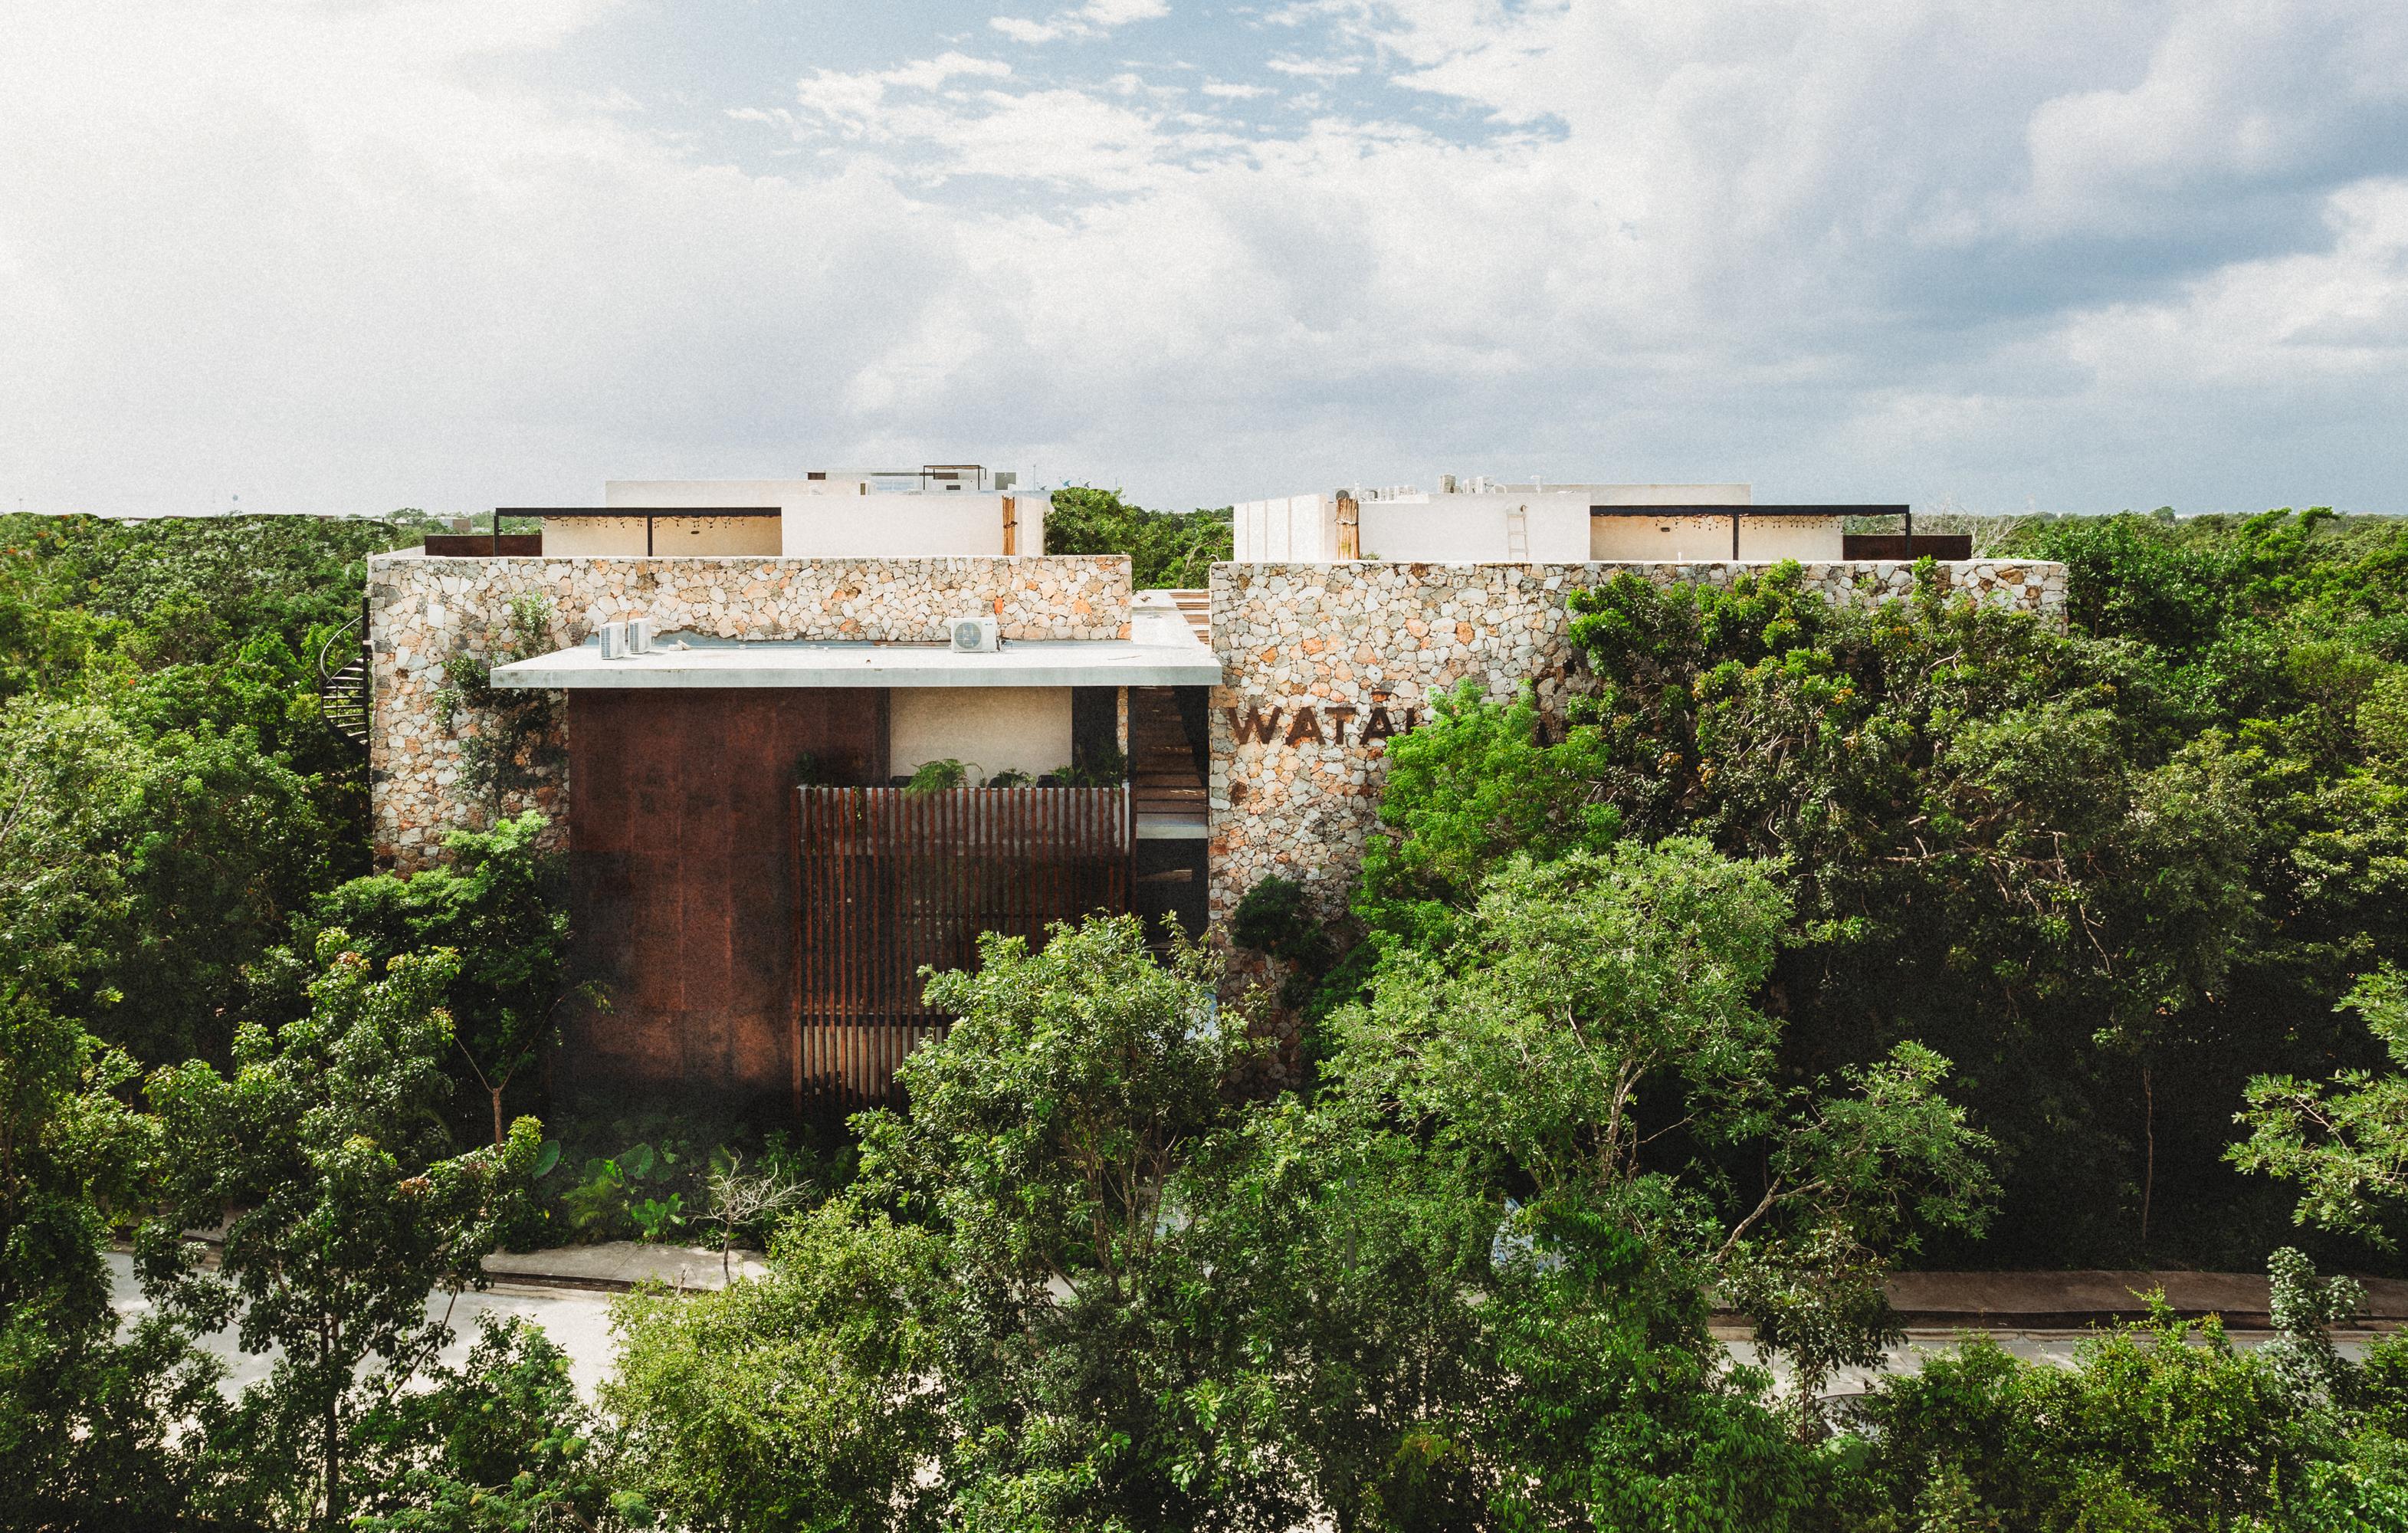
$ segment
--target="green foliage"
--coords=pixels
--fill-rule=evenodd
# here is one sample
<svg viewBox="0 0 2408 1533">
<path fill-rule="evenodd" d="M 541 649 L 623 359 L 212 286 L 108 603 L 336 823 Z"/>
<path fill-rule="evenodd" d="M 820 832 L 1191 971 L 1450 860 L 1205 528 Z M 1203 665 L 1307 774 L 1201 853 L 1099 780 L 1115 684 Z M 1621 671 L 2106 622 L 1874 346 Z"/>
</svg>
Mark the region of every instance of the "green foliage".
<svg viewBox="0 0 2408 1533">
<path fill-rule="evenodd" d="M 1087 752 L 1082 760 L 1058 767 L 1047 775 L 1054 785 L 1069 787 L 1119 787 L 1128 779 L 1129 766 L 1126 756 L 1117 747 L 1106 746 Z"/>
<path fill-rule="evenodd" d="M 1275 875 L 1261 880 L 1242 896 L 1232 917 L 1229 935 L 1236 943 L 1287 961 L 1310 967 L 1325 966 L 1330 957 L 1327 935 L 1307 902 L 1302 887 L 1293 881 Z"/>
<path fill-rule="evenodd" d="M 920 1526 L 939 1512 L 962 1526 L 1240 1526 L 1262 1507 L 1264 1466 L 1214 1454 L 1211 1446 L 1249 1420 L 1244 1400 L 1217 1387 L 1240 1340 L 1226 1296 L 1200 1267 L 1194 1173 L 1233 1119 L 1224 1081 L 1248 1046 L 1215 1013 L 1205 957 L 1191 948 L 1168 967 L 1154 961 L 1135 918 L 1099 919 L 1057 929 L 1034 955 L 1016 938 L 982 937 L 979 971 L 932 979 L 930 1002 L 960 1017 L 947 1037 L 912 1053 L 902 1068 L 911 1112 L 863 1114 L 864 1174 L 857 1187 L 790 1225 L 774 1249 L 772 1278 L 695 1304 L 639 1298 L 622 1310 L 629 1362 L 610 1394 L 646 1472 L 638 1482 L 664 1510 L 733 1527 Z"/>
<path fill-rule="evenodd" d="M 673 1193 L 663 1198 L 647 1197 L 634 1204 L 627 1211 L 642 1240 L 656 1243 L 667 1242 L 684 1225 L 682 1195 Z"/>
<path fill-rule="evenodd" d="M 1381 830 L 1366 844 L 1358 906 L 1375 928 L 1442 941 L 1448 905 L 1467 899 L 1491 867 L 1517 851 L 1543 860 L 1571 851 L 1602 852 L 1620 833 L 1620 814 L 1595 784 L 1605 769 L 1600 734 L 1596 725 L 1575 725 L 1556 743 L 1544 743 L 1541 718 L 1529 692 L 1502 708 L 1484 706 L 1469 682 L 1435 699 L 1430 722 L 1386 743 L 1387 782 L 1381 804 Z"/>
<path fill-rule="evenodd" d="M 1392 953 L 1373 978 L 1374 1001 L 1344 1015 L 1322 1095 L 1251 1101 L 1232 1090 L 1252 1052 L 1242 1017 L 1215 1006 L 1212 969 L 1196 949 L 1156 964 L 1133 918 L 1056 927 L 1040 953 L 990 935 L 976 972 L 933 977 L 929 999 L 960 1020 L 903 1065 L 910 1111 L 861 1114 L 862 1179 L 785 1229 L 767 1280 L 702 1297 L 638 1297 L 621 1308 L 626 1364 L 610 1391 L 652 1504 L 707 1526 L 1213 1528 L 1708 1527 L 1806 1526 L 1829 1476 L 1768 1400 L 1764 1375 L 1730 1368 L 1706 1328 L 1705 1284 L 1751 1262 L 1786 1261 L 1793 1333 L 1883 1327 L 1817 1300 L 1810 1268 L 1843 1258 L 1870 1268 L 1926 1224 L 1979 1221 L 1981 1141 L 1937 1095 L 1938 1061 L 1911 1053 L 1825 1089 L 1781 1087 L 1770 1067 L 1778 1028 L 1750 1004 L 1783 925 L 1784 901 L 1761 871 L 1683 843 L 1493 871 L 1456 952 Z M 1765 1172 L 1744 1187 L 1703 1153 L 1710 1144 L 1741 1150 Z M 1667 1124 L 1690 1142 L 1667 1159 Z"/>
<path fill-rule="evenodd" d="M 438 1002 L 456 967 L 449 955 L 396 957 L 379 975 L 336 929 L 321 934 L 310 1012 L 274 1034 L 253 1024 L 236 1033 L 231 1075 L 198 1061 L 156 1072 L 146 1085 L 160 1136 L 150 1182 L 159 1210 L 141 1225 L 136 1247 L 146 1286 L 165 1311 L 208 1327 L 233 1324 L 246 1351 L 280 1351 L 268 1380 L 246 1389 L 227 1434 L 248 1461 L 248 1472 L 226 1491 L 240 1512 L 281 1523 L 341 1523 L 358 1492 L 361 1422 L 410 1385 L 452 1335 L 426 1308 L 430 1289 L 453 1294 L 486 1282 L 480 1264 L 516 1215 L 541 1134 L 533 1119 L 520 1119 L 504 1144 L 450 1157 L 439 1109 L 448 1090 L 440 1061 L 452 1046 L 450 1021 Z M 206 1268 L 181 1231 L 226 1221 L 219 1263 Z"/>
<path fill-rule="evenodd" d="M 761 1132 L 747 1124 L 689 1108 L 648 1110 L 622 1116 L 566 1116 L 559 1121 L 559 1137 L 539 1147 L 533 1173 L 540 1207 L 525 1232 L 513 1231 L 513 1243 L 549 1245 L 637 1238 L 666 1239 L 706 1223 L 726 1247 L 740 1242 L 765 1248 L 779 1217 L 818 1201 L 851 1181 L 854 1151 L 848 1139 L 831 1143 L 781 1127 Z M 732 1227 L 722 1214 L 736 1211 Z"/>
<path fill-rule="evenodd" d="M 953 790 L 968 786 L 971 768 L 960 760 L 953 758 L 938 758 L 924 762 L 914 770 L 905 787 L 905 792 L 915 795 Z"/>
<path fill-rule="evenodd" d="M 0 764 L 14 785 L 14 805 L 0 829 L 0 916 L 38 956 L 34 963 L 52 1001 L 90 1019 L 101 1035 L 146 1059 L 222 1050 L 229 1039 L 221 1013 L 240 996 L 243 965 L 262 953 L 330 871 L 330 833 L 306 781 L 262 750 L 250 730 L 148 733 L 108 706 L 25 697 L 0 709 Z"/>
<path fill-rule="evenodd" d="M 1591 680 L 1559 729 L 1521 703 L 1452 699 L 1432 725 L 1391 744 L 1395 762 L 1354 906 L 1375 943 L 1444 948 L 1480 875 L 1516 852 L 1545 862 L 1627 837 L 1702 836 L 1723 853 L 1767 863 L 1795 912 L 1766 988 L 1790 1021 L 1782 1067 L 1799 1077 L 1870 1065 L 1912 1042 L 1957 1061 L 1969 1106 L 2000 1142 L 2005 1195 L 1997 1236 L 1980 1252 L 1951 1237 L 1949 1260 L 2125 1261 L 2164 1223 L 2163 1169 L 2173 1168 L 2176 1242 L 2257 1255 L 2266 1237 L 2240 1189 L 2212 1179 L 2229 1095 L 2271 1058 L 2312 1057 L 2333 1035 L 2311 1012 L 2284 1030 L 2256 1025 L 2242 1006 L 2294 1010 L 2348 946 L 2398 924 L 2374 912 L 2404 798 L 2381 772 L 2359 770 L 2319 781 L 2293 749 L 2389 716 L 2363 653 L 2300 641 L 2282 664 L 2283 684 L 2315 705 L 2277 729 L 2201 715 L 2206 688 L 2132 638 L 2061 632 L 2032 617 L 1946 600 L 1928 578 L 1913 599 L 1867 608 L 1828 604 L 1788 565 L 1742 576 L 1730 588 L 1657 587 L 1627 573 L 1570 598 Z"/>
<path fill-rule="evenodd" d="M 0 690 L 50 692 L 76 673 L 115 655 L 133 657 L 141 670 L 211 666 L 262 636 L 274 635 L 294 654 L 315 655 L 313 639 L 357 615 L 367 555 L 415 541 L 421 529 L 392 521 L 261 516 L 133 522 L 12 514 L 0 517 Z"/>
<path fill-rule="evenodd" d="M 140 1172 L 153 1127 L 116 1096 L 135 1067 L 8 981 L 0 981 L 0 1501 L 11 1525 L 42 1528 L 171 1526 L 212 1478 L 201 1444 L 225 1415 L 215 1388 L 222 1370 L 193 1350 L 189 1327 L 153 1314 L 121 1337 L 103 1254 L 112 1219 L 124 1216 L 141 1195 Z"/>
<path fill-rule="evenodd" d="M 359 613 L 366 554 L 408 541 L 413 532 L 394 523 L 286 518 L 109 522 L 93 518 L 0 517 L 0 758 L 11 787 L 0 831 L 0 924 L 34 950 L 50 1002 L 148 1065 L 198 1053 L 223 1059 L 240 1001 L 242 967 L 273 944 L 312 893 L 366 868 L 365 761 L 319 717 L 314 662 L 324 640 Z"/>
<path fill-rule="evenodd" d="M 573 999 L 607 1009 L 609 997 L 593 985 L 571 985 L 566 977 L 569 944 L 565 858 L 543 845 L 548 822 L 533 810 L 498 821 L 489 831 L 452 831 L 443 838 L 449 861 L 407 877 L 380 874 L 353 880 L 317 896 L 296 921 L 294 943 L 266 954 L 251 970 L 251 1010 L 280 1019 L 303 1010 L 311 967 L 298 955 L 313 951 L 319 933 L 339 927 L 354 950 L 377 964 L 409 953 L 451 953 L 455 963 L 442 999 L 452 1023 L 453 1060 L 465 1066 L 496 1145 L 506 1140 L 505 1099 L 525 1067 L 557 1039 L 557 1010 Z"/>
<path fill-rule="evenodd" d="M 476 1344 L 461 1368 L 435 1366 L 423 1374 L 423 1386 L 380 1402 L 360 1425 L 369 1488 L 363 1496 L 351 1525 L 366 1533 L 509 1533 L 538 1527 L 641 1528 L 653 1526 L 652 1511 L 640 1496 L 619 1487 L 598 1421 L 578 1397 L 566 1355 L 535 1326 L 520 1318 L 483 1317 Z"/>
<path fill-rule="evenodd" d="M 2408 980 L 2388 967 L 2361 980 L 2343 1004 L 2359 1012 L 2396 1067 L 2392 1073 L 2345 1068 L 2322 1086 L 2285 1075 L 2252 1080 L 2238 1121 L 2249 1130 L 2248 1138 L 2231 1148 L 2228 1156 L 2241 1168 L 2297 1182 L 2302 1190 L 2293 1216 L 2296 1223 L 2357 1236 L 2387 1249 L 2397 1246 L 2389 1228 L 2408 1193 L 2408 1080 L 2396 1067 L 2408 1066 Z"/>
<path fill-rule="evenodd" d="M 2405 1348 L 2394 1338 L 2374 1344 L 2362 1367 L 2340 1359 L 2324 1329 L 2351 1311 L 2359 1295 L 2346 1280 L 2319 1282 L 2298 1252 L 2283 1252 L 2274 1262 L 2277 1340 L 2252 1354 L 2235 1349 L 2217 1321 L 2182 1322 L 2153 1294 L 2151 1319 L 2086 1339 L 2070 1368 L 2020 1362 L 1985 1339 L 1927 1360 L 1918 1373 L 1883 1379 L 1850 1414 L 1849 1461 L 1856 1470 L 1841 1483 L 1842 1526 L 1872 1530 L 1952 1527 L 2035 1530 L 2222 1528 L 2387 1529 L 2408 1526 L 2408 1441 L 2401 1439 Z"/>
<path fill-rule="evenodd" d="M 613 1306 L 621 1356 L 602 1400 L 624 1425 L 626 1483 L 675 1525 L 731 1531 L 924 1526 L 914 1470 L 938 1446 L 946 1394 L 917 1386 L 943 1359 L 921 1310 L 933 1286 L 934 1236 L 850 1205 L 833 1202 L 790 1227 L 776 1245 L 769 1277 L 696 1295 L 641 1289 Z"/>
<path fill-rule="evenodd" d="M 1947 1062 L 1919 1045 L 1902 1044 L 1883 1061 L 1809 1086 L 1783 1087 L 1775 1078 L 1781 1026 L 1753 1005 L 1788 921 L 1788 904 L 1761 866 L 1724 859 L 1698 840 L 1669 840 L 1654 849 L 1621 843 L 1603 858 L 1580 851 L 1545 865 L 1516 857 L 1490 875 L 1449 950 L 1398 947 L 1382 957 L 1369 1004 L 1338 1014 L 1338 1051 L 1325 1069 L 1342 1090 L 1484 1172 L 1498 1192 L 1529 1198 L 1526 1239 L 1569 1210 L 1642 1239 L 1666 1266 L 1714 1282 L 1756 1322 L 1758 1343 L 1793 1359 L 1809 1410 L 1821 1379 L 1841 1364 L 1871 1360 L 1895 1328 L 1878 1284 L 1886 1261 L 1914 1249 L 1922 1229 L 1981 1230 L 1992 1191 L 1985 1140 L 1941 1094 Z M 1686 1162 L 1649 1148 L 1670 1135 L 1686 1150 Z M 1753 1171 L 1743 1181 L 1717 1156 Z"/>
<path fill-rule="evenodd" d="M 1050 554 L 1129 554 L 1136 589 L 1198 589 L 1208 584 L 1210 565 L 1233 558 L 1233 520 L 1229 508 L 1180 513 L 1150 510 L 1125 503 L 1117 492 L 1081 486 L 1054 491 L 1046 521 L 1045 552 Z"/>
<path fill-rule="evenodd" d="M 434 695 L 437 715 L 444 727 L 461 736 L 461 776 L 470 790 L 484 796 L 497 820 L 547 778 L 566 761 L 561 738 L 565 702 L 557 693 L 523 688 L 496 688 L 490 681 L 494 666 L 532 658 L 553 648 L 555 614 L 549 597 L 538 592 L 514 596 L 488 653 L 458 652 L 445 662 L 446 685 Z"/>
<path fill-rule="evenodd" d="M 561 1194 L 560 1201 L 563 1223 L 570 1235 L 591 1239 L 607 1239 L 615 1234 L 631 1211 L 627 1177 L 614 1158 L 588 1159 L 576 1184 Z"/>
</svg>

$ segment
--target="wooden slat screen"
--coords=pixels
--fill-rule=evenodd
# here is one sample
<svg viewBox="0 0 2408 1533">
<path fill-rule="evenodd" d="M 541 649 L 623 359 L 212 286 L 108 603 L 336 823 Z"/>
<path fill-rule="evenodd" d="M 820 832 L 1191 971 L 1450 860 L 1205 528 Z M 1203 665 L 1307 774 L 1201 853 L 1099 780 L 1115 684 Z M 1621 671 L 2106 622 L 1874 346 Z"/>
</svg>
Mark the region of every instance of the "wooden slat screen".
<svg viewBox="0 0 2408 1533">
<path fill-rule="evenodd" d="M 1127 909 L 1131 824 L 1126 788 L 955 789 L 916 795 L 898 788 L 802 787 L 798 821 L 800 976 L 795 1054 L 796 1096 L 856 1105 L 888 1098 L 896 1067 L 911 1047 L 940 1031 L 947 1018 L 924 1005 L 919 968 L 973 968 L 978 934 L 995 930 L 1041 945 L 1047 924 Z"/>
</svg>

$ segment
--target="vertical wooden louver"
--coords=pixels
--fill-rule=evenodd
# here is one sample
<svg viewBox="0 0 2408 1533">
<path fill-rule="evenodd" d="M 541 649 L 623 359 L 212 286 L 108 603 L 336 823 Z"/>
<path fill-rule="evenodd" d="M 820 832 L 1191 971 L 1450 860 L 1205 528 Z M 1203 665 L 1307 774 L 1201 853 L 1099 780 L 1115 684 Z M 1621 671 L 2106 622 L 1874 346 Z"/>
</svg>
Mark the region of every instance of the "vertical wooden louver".
<svg viewBox="0 0 2408 1533">
<path fill-rule="evenodd" d="M 997 931 L 1041 946 L 1049 923 L 1127 910 L 1132 811 L 1126 788 L 961 789 L 915 794 L 896 788 L 802 787 L 798 821 L 800 980 L 794 1047 L 796 1098 L 856 1106 L 889 1098 L 896 1068 L 910 1049 L 941 1030 L 948 1018 L 925 1006 L 920 968 L 973 968 L 979 933 Z"/>
</svg>

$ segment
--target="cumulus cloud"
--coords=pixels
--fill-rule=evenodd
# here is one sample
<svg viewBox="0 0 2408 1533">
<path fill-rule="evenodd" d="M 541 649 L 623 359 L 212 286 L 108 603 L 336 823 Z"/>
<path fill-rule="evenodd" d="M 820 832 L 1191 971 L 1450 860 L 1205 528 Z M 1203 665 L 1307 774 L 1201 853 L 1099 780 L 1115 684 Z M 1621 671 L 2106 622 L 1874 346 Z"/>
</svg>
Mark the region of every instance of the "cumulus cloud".
<svg viewBox="0 0 2408 1533">
<path fill-rule="evenodd" d="M 1067 37 L 1093 37 L 1135 21 L 1157 20 L 1171 14 L 1166 0 L 1090 0 L 1089 4 L 1075 9 L 1057 12 L 1042 22 L 1027 18 L 1001 17 L 990 18 L 989 26 L 1018 42 L 1037 44 Z"/>
<path fill-rule="evenodd" d="M 1930 0 L 1659 7 L 1630 0 L 1312 0 L 1243 26 L 1167 14 L 1156 0 L 1092 5 L 966 36 L 1042 42 L 1151 21 L 1204 81 L 1183 96 L 1144 83 L 1166 64 L 1060 51 L 985 57 L 974 42 L 792 64 L 780 98 L 735 90 L 690 116 L 612 45 L 632 12 L 603 0 L 506 7 L 418 0 L 299 10 L 274 0 L 128 0 L 102 39 L 76 0 L 19 0 L 0 77 L 0 503 L 165 509 L 240 488 L 246 505 L 370 509 L 578 500 L 607 475 L 780 473 L 827 462 L 981 457 L 1052 477 L 1095 477 L 1174 505 L 1440 471 L 1756 481 L 1767 494 L 2076 507 L 2395 501 L 2408 461 L 2408 151 L 2398 7 L 2331 0 L 1960 7 Z"/>
</svg>

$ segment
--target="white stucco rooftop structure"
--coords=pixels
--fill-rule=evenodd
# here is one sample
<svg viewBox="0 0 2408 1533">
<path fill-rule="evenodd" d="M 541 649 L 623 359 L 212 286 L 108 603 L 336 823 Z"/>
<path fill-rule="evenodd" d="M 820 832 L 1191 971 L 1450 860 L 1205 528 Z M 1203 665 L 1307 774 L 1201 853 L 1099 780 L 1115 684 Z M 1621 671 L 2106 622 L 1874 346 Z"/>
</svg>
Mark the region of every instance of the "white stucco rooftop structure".
<svg viewBox="0 0 2408 1533">
<path fill-rule="evenodd" d="M 510 514 L 541 516 L 545 553 L 556 556 L 725 556 L 806 558 L 894 558 L 1033 553 L 1043 550 L 1047 494 L 1015 490 L 1016 476 L 975 465 L 932 466 L 908 471 L 833 470 L 775 480 L 606 480 L 601 507 L 519 509 Z"/>
<path fill-rule="evenodd" d="M 1444 476 L 1435 492 L 1402 486 L 1346 489 L 1239 502 L 1233 515 L 1236 562 L 1320 563 L 1361 561 L 1427 563 L 1734 562 L 1830 561 L 1843 558 L 1845 517 L 1853 508 L 1756 507 L 1749 484 L 1500 482 Z"/>
</svg>

